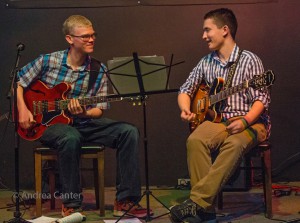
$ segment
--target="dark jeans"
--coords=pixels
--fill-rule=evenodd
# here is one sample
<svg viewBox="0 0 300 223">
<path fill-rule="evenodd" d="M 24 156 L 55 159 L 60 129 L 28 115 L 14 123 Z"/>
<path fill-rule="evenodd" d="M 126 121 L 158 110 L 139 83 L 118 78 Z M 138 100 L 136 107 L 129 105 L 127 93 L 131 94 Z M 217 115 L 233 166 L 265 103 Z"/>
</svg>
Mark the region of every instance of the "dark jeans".
<svg viewBox="0 0 300 223">
<path fill-rule="evenodd" d="M 98 119 L 94 119 L 84 124 L 74 124 L 73 126 L 62 124 L 56 124 L 47 128 L 40 140 L 43 144 L 58 150 L 58 159 L 60 180 L 62 185 L 62 195 L 61 197 L 65 206 L 70 207 L 76 207 L 81 205 L 82 200 L 80 180 L 80 171 L 79 166 L 81 143 L 88 142 L 103 144 L 107 147 L 116 149 L 117 167 L 116 187 L 117 191 L 116 196 L 117 200 L 122 200 L 129 197 L 136 198 L 141 195 L 141 189 L 139 168 L 138 157 L 139 157 L 138 150 L 139 133 L 136 127 L 132 125 L 123 122 L 119 122 L 105 118 Z"/>
</svg>

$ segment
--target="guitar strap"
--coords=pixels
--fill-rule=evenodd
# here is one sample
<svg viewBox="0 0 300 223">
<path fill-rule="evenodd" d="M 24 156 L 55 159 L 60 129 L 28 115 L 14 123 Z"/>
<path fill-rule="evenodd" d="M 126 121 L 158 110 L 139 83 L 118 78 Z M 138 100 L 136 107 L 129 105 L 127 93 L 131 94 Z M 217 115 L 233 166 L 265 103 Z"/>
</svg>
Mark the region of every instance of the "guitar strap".
<svg viewBox="0 0 300 223">
<path fill-rule="evenodd" d="M 228 77 L 226 83 L 224 85 L 224 89 L 229 89 L 227 88 L 231 87 L 232 82 L 234 74 L 235 74 L 235 71 L 239 60 L 243 50 L 239 49 L 238 56 L 235 62 L 231 65 L 228 73 Z"/>
<path fill-rule="evenodd" d="M 89 79 L 87 92 L 88 92 L 92 89 L 93 85 L 94 85 L 99 73 L 101 66 L 101 62 L 93 58 L 91 58 L 90 72 L 90 76 Z"/>
</svg>

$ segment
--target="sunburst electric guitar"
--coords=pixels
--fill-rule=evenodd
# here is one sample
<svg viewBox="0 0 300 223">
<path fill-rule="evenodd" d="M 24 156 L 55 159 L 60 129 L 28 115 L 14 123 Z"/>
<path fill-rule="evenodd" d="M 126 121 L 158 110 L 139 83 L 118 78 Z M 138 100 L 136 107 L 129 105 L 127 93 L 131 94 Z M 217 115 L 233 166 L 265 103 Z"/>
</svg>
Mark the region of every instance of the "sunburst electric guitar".
<svg viewBox="0 0 300 223">
<path fill-rule="evenodd" d="M 216 78 L 210 88 L 204 83 L 201 83 L 195 95 L 192 100 L 191 107 L 191 112 L 195 113 L 196 115 L 195 119 L 190 123 L 190 130 L 192 131 L 205 120 L 210 120 L 214 122 L 221 122 L 222 118 L 222 114 L 219 111 L 222 106 L 225 99 L 234 94 L 250 87 L 254 89 L 257 89 L 272 86 L 275 80 L 275 75 L 270 69 L 262 74 L 254 76 L 254 78 L 243 82 L 240 84 L 230 88 L 223 90 L 224 80 L 223 78 Z"/>
<path fill-rule="evenodd" d="M 70 100 L 71 99 L 67 99 L 67 93 L 71 90 L 71 86 L 66 83 L 61 83 L 52 88 L 48 88 L 42 81 L 37 80 L 28 87 L 24 92 L 24 100 L 26 105 L 33 115 L 35 122 L 31 128 L 27 129 L 23 129 L 18 124 L 18 134 L 23 138 L 30 141 L 36 140 L 41 137 L 46 128 L 57 123 L 72 124 L 72 118 L 68 116 L 67 107 Z M 78 99 L 81 106 L 91 105 L 103 102 L 124 101 L 132 101 L 139 100 L 139 97 L 134 98 L 130 97 L 115 97 L 115 95 L 105 97 L 101 96 L 87 97 Z"/>
</svg>

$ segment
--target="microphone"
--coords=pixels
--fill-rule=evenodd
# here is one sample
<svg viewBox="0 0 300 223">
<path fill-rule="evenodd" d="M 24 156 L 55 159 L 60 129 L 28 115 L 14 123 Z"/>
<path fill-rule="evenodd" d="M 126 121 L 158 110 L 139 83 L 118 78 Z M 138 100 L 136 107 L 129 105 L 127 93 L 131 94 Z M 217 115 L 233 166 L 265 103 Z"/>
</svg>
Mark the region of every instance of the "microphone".
<svg viewBox="0 0 300 223">
<path fill-rule="evenodd" d="M 24 44 L 20 42 L 21 43 L 19 43 L 16 45 L 17 47 L 18 52 L 19 51 L 23 51 L 25 49 L 25 45 Z"/>
</svg>

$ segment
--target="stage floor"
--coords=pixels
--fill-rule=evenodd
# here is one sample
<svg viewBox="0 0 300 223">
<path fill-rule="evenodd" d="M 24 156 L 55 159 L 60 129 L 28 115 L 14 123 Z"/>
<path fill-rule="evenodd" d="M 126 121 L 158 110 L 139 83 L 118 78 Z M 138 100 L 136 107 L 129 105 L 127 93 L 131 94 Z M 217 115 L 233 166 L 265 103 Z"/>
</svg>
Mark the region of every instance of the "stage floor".
<svg viewBox="0 0 300 223">
<path fill-rule="evenodd" d="M 272 202 L 273 206 L 274 220 L 265 218 L 263 210 L 263 195 L 261 187 L 256 187 L 246 192 L 224 192 L 224 206 L 222 210 L 217 210 L 218 222 L 250 222 L 248 223 L 256 222 L 260 223 L 277 222 L 300 222 L 300 197 L 296 195 L 294 191 L 288 196 L 274 197 Z M 106 212 L 105 217 L 99 217 L 99 210 L 95 209 L 94 191 L 91 189 L 85 189 L 83 193 L 84 195 L 84 211 L 87 216 L 86 223 L 93 223 L 97 222 L 102 223 L 106 219 L 118 219 L 112 217 L 113 204 L 115 197 L 115 189 L 110 187 L 105 187 L 105 206 Z M 150 190 L 154 196 L 166 206 L 169 207 L 185 200 L 189 194 L 189 190 L 180 190 L 167 187 L 151 187 Z M 14 204 L 11 199 L 13 192 L 11 191 L 2 189 L 0 192 L 0 222 L 7 221 L 13 218 L 13 212 L 14 208 L 9 208 L 7 207 Z M 168 215 L 168 209 L 150 195 L 149 198 L 149 207 L 153 210 L 155 219 L 151 219 L 151 222 L 160 223 L 170 223 Z M 56 201 L 56 210 L 50 210 L 50 202 L 46 200 L 43 204 L 43 216 L 58 218 L 60 217 L 60 210 L 61 204 L 59 198 Z M 22 218 L 28 220 L 35 218 L 35 206 L 33 201 L 20 206 L 21 213 L 23 214 Z M 144 196 L 141 201 L 141 205 L 146 207 L 146 196 Z M 300 181 L 288 184 L 295 186 L 300 186 Z M 32 193 L 32 191 L 23 191 L 20 194 L 22 197 L 22 193 Z M 167 214 L 156 219 L 155 217 L 163 214 Z"/>
</svg>

